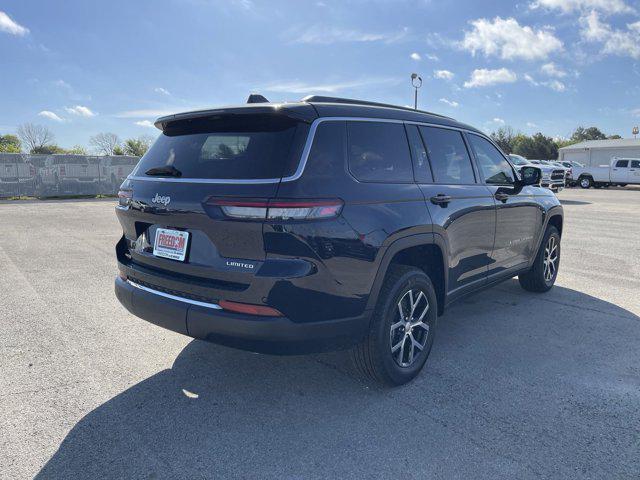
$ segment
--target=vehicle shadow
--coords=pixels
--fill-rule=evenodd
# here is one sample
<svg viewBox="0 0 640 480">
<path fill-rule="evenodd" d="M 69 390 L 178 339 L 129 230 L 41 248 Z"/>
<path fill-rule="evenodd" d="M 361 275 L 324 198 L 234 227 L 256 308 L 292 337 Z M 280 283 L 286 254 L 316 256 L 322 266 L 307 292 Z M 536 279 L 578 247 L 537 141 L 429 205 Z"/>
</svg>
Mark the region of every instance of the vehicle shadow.
<svg viewBox="0 0 640 480">
<path fill-rule="evenodd" d="M 398 389 L 385 389 L 361 383 L 346 364 L 346 352 L 300 357 L 265 356 L 230 349 L 194 340 L 183 349 L 171 369 L 164 370 L 120 393 L 85 416 L 72 429 L 36 478 L 346 478 L 384 478 L 403 475 L 407 478 L 500 478 L 569 477 L 581 472 L 612 479 L 640 469 L 637 455 L 638 393 L 623 396 L 618 389 L 628 386 L 638 389 L 640 317 L 617 306 L 573 290 L 556 287 L 544 297 L 524 292 L 512 281 L 461 302 L 441 318 L 437 340 L 425 372 L 413 383 Z M 611 402 L 610 411 L 601 408 Z"/>
</svg>

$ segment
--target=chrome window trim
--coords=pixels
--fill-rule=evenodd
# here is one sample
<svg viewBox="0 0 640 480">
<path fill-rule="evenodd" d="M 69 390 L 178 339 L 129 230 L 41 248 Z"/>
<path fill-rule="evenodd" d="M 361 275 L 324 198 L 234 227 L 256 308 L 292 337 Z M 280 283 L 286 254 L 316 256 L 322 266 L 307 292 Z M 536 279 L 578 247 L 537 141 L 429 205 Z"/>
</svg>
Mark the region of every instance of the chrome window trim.
<svg viewBox="0 0 640 480">
<path fill-rule="evenodd" d="M 339 121 L 359 121 L 385 123 L 398 123 L 441 128 L 470 133 L 478 135 L 482 137 L 487 138 L 480 133 L 468 129 L 434 123 L 407 120 L 383 118 L 365 117 L 348 117 L 321 117 L 314 120 L 311 124 L 307 138 L 301 155 L 301 159 L 295 172 L 288 177 L 267 179 L 207 179 L 187 178 L 153 177 L 133 175 L 128 176 L 126 180 L 136 180 L 158 182 L 183 183 L 204 184 L 271 184 L 283 182 L 289 182 L 298 180 L 304 172 L 311 150 L 317 129 L 320 124 L 324 122 Z"/>
<path fill-rule="evenodd" d="M 202 302 L 178 296 L 169 294 L 152 289 L 136 283 L 130 280 L 127 280 L 127 283 L 136 288 L 150 293 L 170 299 L 198 306 L 219 310 L 223 310 L 218 304 L 212 303 Z"/>
</svg>

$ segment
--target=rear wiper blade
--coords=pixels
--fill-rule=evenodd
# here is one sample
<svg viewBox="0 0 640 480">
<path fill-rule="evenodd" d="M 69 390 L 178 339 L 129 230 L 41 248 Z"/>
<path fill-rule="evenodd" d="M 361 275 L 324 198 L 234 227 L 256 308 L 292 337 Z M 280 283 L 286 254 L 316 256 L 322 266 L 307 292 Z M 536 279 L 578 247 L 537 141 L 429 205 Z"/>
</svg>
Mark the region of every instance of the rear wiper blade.
<svg viewBox="0 0 640 480">
<path fill-rule="evenodd" d="M 155 167 L 150 169 L 145 172 L 146 175 L 155 176 L 164 176 L 181 177 L 182 172 L 171 165 L 167 165 L 169 166 Z"/>
</svg>

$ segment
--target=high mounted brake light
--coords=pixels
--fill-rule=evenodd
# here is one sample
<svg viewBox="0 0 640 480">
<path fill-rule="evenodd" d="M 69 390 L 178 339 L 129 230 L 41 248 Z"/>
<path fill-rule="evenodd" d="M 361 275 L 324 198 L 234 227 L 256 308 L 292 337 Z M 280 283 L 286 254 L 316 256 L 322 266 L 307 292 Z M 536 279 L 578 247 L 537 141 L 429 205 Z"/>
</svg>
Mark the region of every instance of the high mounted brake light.
<svg viewBox="0 0 640 480">
<path fill-rule="evenodd" d="M 212 197 L 207 200 L 205 204 L 219 207 L 227 217 L 242 219 L 271 220 L 309 220 L 333 218 L 338 216 L 343 206 L 343 201 L 339 199 L 310 199 L 306 200 L 294 199 L 229 199 Z"/>
</svg>

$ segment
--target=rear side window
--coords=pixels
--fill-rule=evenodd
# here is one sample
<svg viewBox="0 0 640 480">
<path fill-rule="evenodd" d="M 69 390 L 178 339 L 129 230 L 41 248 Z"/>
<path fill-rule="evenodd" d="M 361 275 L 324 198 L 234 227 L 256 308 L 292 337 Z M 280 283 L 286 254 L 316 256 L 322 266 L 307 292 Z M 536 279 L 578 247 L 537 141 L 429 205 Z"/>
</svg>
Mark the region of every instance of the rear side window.
<svg viewBox="0 0 640 480">
<path fill-rule="evenodd" d="M 348 122 L 348 158 L 349 168 L 353 176 L 360 181 L 369 182 L 403 183 L 414 181 L 408 144 L 403 124 L 397 123 L 369 122 Z"/>
<path fill-rule="evenodd" d="M 427 150 L 432 169 L 435 182 L 445 184 L 471 184 L 475 183 L 475 177 L 469 155 L 460 131 L 433 127 L 420 127 L 420 131 L 424 140 Z"/>
<path fill-rule="evenodd" d="M 468 137 L 472 147 L 475 152 L 478 166 L 487 184 L 501 185 L 508 184 L 513 184 L 515 180 L 513 170 L 511 166 L 494 145 L 487 140 L 471 133 Z"/>
<path fill-rule="evenodd" d="M 629 162 L 627 161 L 629 160 L 618 160 L 615 166 L 617 167 L 624 168 L 628 167 Z"/>
<path fill-rule="evenodd" d="M 153 145 L 140 161 L 134 175 L 144 176 L 146 172 L 153 168 L 172 166 L 180 172 L 182 178 L 225 179 L 275 179 L 293 174 L 299 162 L 301 149 L 308 126 L 302 123 L 280 115 L 238 115 L 178 121 L 168 125 Z"/>
</svg>

